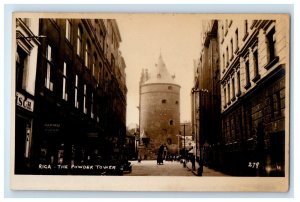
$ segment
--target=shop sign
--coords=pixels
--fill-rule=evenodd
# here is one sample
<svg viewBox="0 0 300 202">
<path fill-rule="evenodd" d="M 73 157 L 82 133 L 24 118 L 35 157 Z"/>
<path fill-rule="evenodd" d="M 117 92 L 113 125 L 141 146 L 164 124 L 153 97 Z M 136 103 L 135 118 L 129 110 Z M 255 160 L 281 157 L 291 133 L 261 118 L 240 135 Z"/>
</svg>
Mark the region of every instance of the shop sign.
<svg viewBox="0 0 300 202">
<path fill-rule="evenodd" d="M 61 125 L 60 123 L 44 123 L 44 131 L 47 133 L 58 133 L 60 131 Z"/>
<path fill-rule="evenodd" d="M 22 94 L 18 92 L 16 92 L 16 102 L 17 106 L 19 106 L 29 111 L 33 112 L 34 105 L 34 101 L 28 98 L 27 98 Z"/>
</svg>

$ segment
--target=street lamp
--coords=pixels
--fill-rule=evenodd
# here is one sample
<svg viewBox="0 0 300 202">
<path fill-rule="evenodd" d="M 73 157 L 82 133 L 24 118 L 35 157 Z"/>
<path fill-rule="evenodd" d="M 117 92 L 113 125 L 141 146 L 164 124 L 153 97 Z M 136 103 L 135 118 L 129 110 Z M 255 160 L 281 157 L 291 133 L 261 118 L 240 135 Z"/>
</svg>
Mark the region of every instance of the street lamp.
<svg viewBox="0 0 300 202">
<path fill-rule="evenodd" d="M 202 176 L 203 170 L 203 147 L 204 137 L 203 135 L 205 131 L 203 130 L 204 126 L 203 121 L 203 111 L 205 111 L 201 108 L 203 108 L 203 101 L 202 103 L 203 98 L 203 94 L 208 93 L 208 90 L 206 89 L 200 89 L 192 88 L 192 93 L 198 92 L 199 94 L 199 105 L 198 109 L 199 113 L 199 141 L 200 157 L 199 161 L 198 176 Z M 204 104 L 206 104 L 205 102 Z"/>
<path fill-rule="evenodd" d="M 183 163 L 183 167 L 186 167 L 186 145 L 185 140 L 186 142 L 185 133 L 185 126 L 188 125 L 184 123 L 184 124 L 181 125 L 184 127 L 184 154 L 183 155 L 184 159 Z"/>
<path fill-rule="evenodd" d="M 176 135 L 178 138 L 178 157 L 180 154 L 180 141 L 181 139 L 180 130 L 178 135 Z"/>
</svg>

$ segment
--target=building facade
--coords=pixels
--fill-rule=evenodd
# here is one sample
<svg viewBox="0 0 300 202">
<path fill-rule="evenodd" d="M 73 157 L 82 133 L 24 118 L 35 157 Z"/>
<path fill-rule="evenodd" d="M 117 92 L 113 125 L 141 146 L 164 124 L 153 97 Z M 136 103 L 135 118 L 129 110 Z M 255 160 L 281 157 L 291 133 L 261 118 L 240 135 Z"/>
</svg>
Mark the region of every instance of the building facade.
<svg viewBox="0 0 300 202">
<path fill-rule="evenodd" d="M 211 20 L 209 21 L 203 21 L 203 28 L 201 49 L 200 58 L 194 62 L 194 85 L 191 93 L 192 99 L 192 122 L 193 130 L 192 132 L 195 137 L 196 146 L 195 155 L 197 162 L 202 161 L 206 165 L 215 168 L 219 166 L 219 157 L 221 138 L 221 133 L 220 88 L 219 44 L 218 37 L 218 20 Z"/>
<path fill-rule="evenodd" d="M 174 82 L 175 76 L 170 75 L 161 55 L 160 54 L 157 65 L 149 73 L 147 69 L 143 70 L 140 81 L 140 103 L 139 107 L 140 113 L 140 139 L 139 156 L 143 159 L 156 159 L 158 150 L 161 145 L 164 145 L 165 149 L 165 153 L 172 153 L 177 154 L 178 150 L 178 137 L 180 129 L 180 102 L 180 86 Z"/>
<path fill-rule="evenodd" d="M 35 98 L 36 93 L 35 86 L 37 62 L 38 46 L 39 48 L 40 43 L 38 35 L 39 31 L 39 23 L 37 19 L 18 18 L 16 21 L 16 51 L 15 56 L 16 60 L 15 77 L 15 100 L 16 104 L 15 111 L 15 146 L 16 150 L 15 155 L 15 172 L 20 173 L 26 172 L 32 155 L 31 151 L 32 143 L 33 121 L 35 116 L 35 112 L 34 108 L 36 99 Z"/>
<path fill-rule="evenodd" d="M 288 63 L 287 22 L 283 20 L 249 20 L 245 19 L 235 20 L 219 20 L 218 31 L 220 51 L 221 83 L 221 102 L 222 124 L 222 143 L 223 147 L 222 160 L 223 158 L 222 167 L 228 174 L 247 176 L 284 176 L 285 166 L 285 146 L 286 135 L 285 131 L 286 101 L 286 89 L 285 80 L 286 66 Z"/>
<path fill-rule="evenodd" d="M 126 134 L 126 93 L 125 62 L 119 50 L 121 38 L 116 21 L 103 19 L 39 19 L 39 26 L 37 34 L 44 36 L 40 41 L 37 54 L 36 79 L 32 80 L 35 88 L 34 105 L 35 115 L 32 122 L 31 163 L 33 167 L 32 172 L 39 172 L 39 164 L 50 165 L 55 168 L 59 165 L 65 165 L 71 167 L 75 165 L 86 165 L 101 161 L 105 163 L 122 157 L 122 152 Z"/>
</svg>

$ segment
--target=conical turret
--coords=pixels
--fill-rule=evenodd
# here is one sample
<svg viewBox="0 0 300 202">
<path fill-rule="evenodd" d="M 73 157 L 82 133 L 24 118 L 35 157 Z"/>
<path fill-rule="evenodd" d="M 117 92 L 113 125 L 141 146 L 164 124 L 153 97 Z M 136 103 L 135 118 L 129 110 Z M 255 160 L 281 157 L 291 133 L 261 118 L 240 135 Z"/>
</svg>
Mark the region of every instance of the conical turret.
<svg viewBox="0 0 300 202">
<path fill-rule="evenodd" d="M 171 83 L 171 84 L 175 83 L 174 80 L 175 76 L 172 76 L 169 72 L 163 59 L 162 55 L 160 53 L 158 60 L 159 61 L 155 64 L 155 68 L 151 69 L 149 75 L 149 79 L 144 83 Z"/>
</svg>

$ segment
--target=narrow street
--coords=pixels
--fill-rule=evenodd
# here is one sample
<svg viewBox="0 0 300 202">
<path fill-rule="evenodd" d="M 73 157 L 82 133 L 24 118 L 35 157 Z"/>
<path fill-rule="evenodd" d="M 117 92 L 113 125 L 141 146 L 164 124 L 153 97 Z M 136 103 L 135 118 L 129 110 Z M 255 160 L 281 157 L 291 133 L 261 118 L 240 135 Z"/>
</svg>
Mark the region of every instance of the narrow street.
<svg viewBox="0 0 300 202">
<path fill-rule="evenodd" d="M 139 161 L 131 161 L 132 165 L 132 173 L 124 173 L 124 176 L 196 176 L 186 168 L 183 168 L 183 166 L 180 162 L 174 161 L 164 161 L 163 165 L 157 165 L 156 160 L 144 160 L 139 163 L 137 162 Z"/>
<path fill-rule="evenodd" d="M 131 161 L 132 167 L 132 172 L 130 173 L 124 173 L 124 176 L 191 176 L 198 177 L 190 170 L 191 166 L 188 162 L 187 167 L 184 168 L 182 163 L 175 161 L 164 161 L 164 165 L 157 165 L 156 160 L 145 160 L 139 163 L 136 161 Z M 203 176 L 225 176 L 225 174 L 213 170 L 206 167 L 204 167 L 204 168 Z"/>
</svg>

